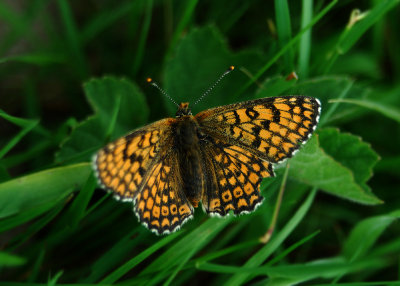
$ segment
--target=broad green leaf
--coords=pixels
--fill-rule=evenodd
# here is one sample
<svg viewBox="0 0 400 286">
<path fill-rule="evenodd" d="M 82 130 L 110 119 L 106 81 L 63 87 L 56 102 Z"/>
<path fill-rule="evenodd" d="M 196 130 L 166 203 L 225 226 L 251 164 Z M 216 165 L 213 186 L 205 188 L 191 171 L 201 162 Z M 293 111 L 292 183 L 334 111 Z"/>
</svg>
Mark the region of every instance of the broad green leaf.
<svg viewBox="0 0 400 286">
<path fill-rule="evenodd" d="M 357 202 L 365 204 L 377 204 L 382 202 L 372 194 L 364 190 L 355 180 L 354 175 L 351 170 L 347 168 L 326 153 L 319 145 L 318 135 L 314 135 L 304 147 L 300 151 L 296 156 L 290 160 L 290 176 L 295 179 L 302 182 L 316 187 L 331 194 Z"/>
<path fill-rule="evenodd" d="M 324 129 L 321 129 L 318 134 L 321 148 L 329 155 L 345 167 L 352 171 L 355 181 L 366 190 L 370 189 L 365 184 L 371 177 L 373 168 L 378 161 L 379 157 L 369 144 L 362 141 L 361 138 L 348 133 L 341 133 L 338 129 L 332 128 L 328 128 Z"/>
<path fill-rule="evenodd" d="M 343 248 L 343 255 L 350 261 L 354 261 L 359 259 L 363 257 L 373 246 L 381 235 L 389 225 L 400 217 L 399 211 L 385 215 L 381 215 L 365 219 L 357 224 L 353 229 L 349 237 L 346 241 Z"/>
<path fill-rule="evenodd" d="M 84 184 L 91 172 L 90 164 L 86 163 L 79 164 L 56 168 L 43 171 L 8 181 L 4 183 L 0 184 L 0 218 L 4 218 L 29 209 L 33 210 L 47 203 L 59 201 L 60 198 L 64 198 L 69 194 Z"/>
<path fill-rule="evenodd" d="M 204 27 L 206 28 L 194 29 L 177 45 L 174 57 L 165 65 L 164 87 L 166 91 L 177 103 L 184 102 L 194 103 L 203 93 L 215 83 L 220 75 L 227 70 L 229 66 L 234 65 L 236 69 L 226 77 L 194 108 L 193 105 L 189 105 L 195 113 L 211 107 L 232 103 L 234 92 L 244 83 L 248 80 L 248 76 L 241 71 L 241 67 L 250 73 L 259 68 L 263 61 L 263 59 L 259 53 L 246 51 L 237 53 L 232 53 L 228 48 L 221 34 L 214 27 Z M 175 112 L 176 108 L 172 102 L 164 96 L 165 105 L 172 116 Z"/>
<path fill-rule="evenodd" d="M 139 127 L 147 122 L 149 113 L 148 107 L 145 101 L 145 97 L 140 90 L 134 83 L 127 79 L 111 77 L 104 77 L 100 79 L 93 79 L 84 84 L 84 88 L 85 94 L 92 108 L 95 112 L 96 117 L 100 118 L 101 126 L 107 127 L 112 117 L 117 104 L 117 113 L 116 124 L 113 133 L 113 140 L 116 136 L 120 136 L 125 133 L 132 130 L 136 127 Z"/>
<path fill-rule="evenodd" d="M 146 123 L 148 118 L 149 111 L 142 93 L 135 84 L 126 79 L 120 79 L 112 77 L 105 77 L 100 79 L 92 79 L 84 85 L 85 94 L 92 108 L 95 112 L 95 115 L 82 122 L 77 126 L 73 130 L 69 138 L 65 141 L 57 155 L 57 162 L 61 162 L 68 161 L 68 163 L 89 160 L 95 152 L 109 141 L 113 140 Z"/>
</svg>

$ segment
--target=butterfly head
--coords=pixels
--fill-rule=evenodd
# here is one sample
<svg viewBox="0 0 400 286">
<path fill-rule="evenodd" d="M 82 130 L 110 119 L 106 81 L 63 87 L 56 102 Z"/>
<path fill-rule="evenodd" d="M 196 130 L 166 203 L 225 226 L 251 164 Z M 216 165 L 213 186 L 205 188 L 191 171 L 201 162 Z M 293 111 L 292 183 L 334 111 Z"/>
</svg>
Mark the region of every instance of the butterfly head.
<svg viewBox="0 0 400 286">
<path fill-rule="evenodd" d="M 187 103 L 180 103 L 177 111 L 175 115 L 176 115 L 177 119 L 178 118 L 183 116 L 192 115 L 191 109 L 189 109 L 189 103 L 185 102 Z"/>
</svg>

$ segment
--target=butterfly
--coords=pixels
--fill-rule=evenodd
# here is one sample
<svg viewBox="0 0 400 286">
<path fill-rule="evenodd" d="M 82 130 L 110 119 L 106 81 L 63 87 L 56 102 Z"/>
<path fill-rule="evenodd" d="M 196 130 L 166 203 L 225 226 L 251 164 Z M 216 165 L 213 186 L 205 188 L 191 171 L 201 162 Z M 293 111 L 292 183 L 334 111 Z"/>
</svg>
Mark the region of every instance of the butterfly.
<svg viewBox="0 0 400 286">
<path fill-rule="evenodd" d="M 187 102 L 179 104 L 175 118 L 166 118 L 140 128 L 110 143 L 96 153 L 93 160 L 95 172 L 102 187 L 109 190 L 119 199 L 134 202 L 134 211 L 140 222 L 157 235 L 175 232 L 188 220 L 193 217 L 194 209 L 201 204 L 204 211 L 211 216 L 225 216 L 232 212 L 236 215 L 254 211 L 264 201 L 259 191 L 262 178 L 274 176 L 273 165 L 291 157 L 310 136 L 315 129 L 320 115 L 320 103 L 318 99 L 304 96 L 284 96 L 257 99 L 209 109 L 193 115 Z"/>
</svg>

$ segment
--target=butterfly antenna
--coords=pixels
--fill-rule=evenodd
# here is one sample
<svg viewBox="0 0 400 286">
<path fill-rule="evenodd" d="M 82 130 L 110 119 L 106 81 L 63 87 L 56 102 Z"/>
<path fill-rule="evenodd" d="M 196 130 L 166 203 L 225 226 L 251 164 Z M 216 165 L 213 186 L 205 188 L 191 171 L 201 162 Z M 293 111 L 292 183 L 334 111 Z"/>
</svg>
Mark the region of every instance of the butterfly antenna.
<svg viewBox="0 0 400 286">
<path fill-rule="evenodd" d="M 202 96 L 195 101 L 194 105 L 198 104 L 204 97 L 208 95 L 223 78 L 232 71 L 233 71 L 235 67 L 234 66 L 230 66 L 217 80 L 206 92 L 204 92 Z"/>
<path fill-rule="evenodd" d="M 175 105 L 179 107 L 179 106 L 176 101 L 169 96 L 165 91 L 158 86 L 158 84 L 153 81 L 150 77 L 146 79 L 147 82 L 158 89 L 162 94 L 172 101 Z"/>
</svg>

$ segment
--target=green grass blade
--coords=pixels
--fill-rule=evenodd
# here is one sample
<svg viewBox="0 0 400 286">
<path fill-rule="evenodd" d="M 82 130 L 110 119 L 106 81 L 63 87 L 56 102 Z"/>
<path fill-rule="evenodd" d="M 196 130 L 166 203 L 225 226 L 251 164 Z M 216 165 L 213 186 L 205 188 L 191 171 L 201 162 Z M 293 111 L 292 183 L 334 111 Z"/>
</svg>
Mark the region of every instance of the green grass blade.
<svg viewBox="0 0 400 286">
<path fill-rule="evenodd" d="M 169 44 L 168 50 L 165 55 L 164 59 L 164 63 L 166 60 L 170 58 L 172 51 L 174 51 L 176 45 L 183 31 L 186 27 L 191 19 L 195 9 L 198 3 L 198 0 L 190 0 L 185 2 L 187 3 L 182 16 L 180 20 Z"/>
<path fill-rule="evenodd" d="M 305 27 L 283 47 L 276 53 L 274 57 L 263 66 L 242 88 L 236 93 L 234 97 L 237 98 L 246 90 L 270 68 L 282 55 L 300 40 L 302 35 L 317 23 L 318 23 L 321 18 L 329 12 L 338 1 L 339 0 L 334 0 L 328 4 L 321 12 L 314 17 L 310 24 Z"/>
<path fill-rule="evenodd" d="M 143 58 L 146 42 L 148 35 L 152 17 L 153 5 L 153 0 L 147 0 L 146 2 L 145 13 L 143 23 L 141 26 L 142 27 L 138 44 L 135 57 L 133 62 L 132 71 L 132 76 L 136 76 L 136 75 L 141 64 L 143 60 Z"/>
<path fill-rule="evenodd" d="M 339 103 L 348 103 L 357 105 L 377 112 L 399 123 L 400 123 L 400 109 L 390 106 L 376 102 L 368 100 L 350 99 L 344 99 L 338 98 L 340 99 L 334 99 L 330 100 L 330 102 Z"/>
<path fill-rule="evenodd" d="M 65 30 L 65 39 L 69 49 L 70 57 L 74 59 L 73 63 L 77 65 L 75 69 L 79 75 L 82 79 L 88 77 L 88 68 L 86 64 L 84 55 L 79 38 L 78 29 L 76 26 L 71 9 L 69 3 L 65 0 L 58 0 L 58 5 L 60 12 L 61 16 L 61 20 Z"/>
<path fill-rule="evenodd" d="M 311 36 L 312 26 L 301 36 L 300 42 L 299 53 L 298 66 L 298 70 L 299 78 L 303 79 L 308 77 L 309 73 L 309 67 L 311 51 Z M 302 0 L 302 12 L 301 25 L 301 29 L 303 29 L 309 25 L 312 21 L 313 9 L 313 0 Z"/>
<path fill-rule="evenodd" d="M 172 234 L 163 238 L 153 245 L 148 248 L 138 255 L 133 258 L 117 269 L 111 273 L 100 282 L 103 283 L 110 283 L 110 284 L 114 283 L 123 276 L 127 273 L 133 268 L 159 249 L 170 243 L 182 234 L 182 232 L 178 232 L 173 234 Z"/>
<path fill-rule="evenodd" d="M 10 140 L 9 140 L 7 144 L 0 149 L 0 159 L 9 151 L 19 142 L 20 142 L 23 137 L 35 127 L 39 124 L 39 120 L 29 120 L 15 117 L 7 114 L 3 111 L 0 108 L 0 117 L 1 117 L 23 128 L 22 129 L 22 130 Z"/>
<path fill-rule="evenodd" d="M 6 57 L 0 58 L 0 64 L 11 62 L 15 62 L 35 65 L 40 66 L 44 66 L 54 64 L 64 63 L 65 61 L 65 56 L 61 55 L 62 54 L 40 53 L 33 53 L 29 54 L 26 54 L 15 56 Z"/>
<path fill-rule="evenodd" d="M 314 199 L 317 190 L 315 187 L 310 193 L 304 203 L 300 207 L 294 215 L 292 219 L 283 227 L 283 229 L 272 238 L 269 243 L 264 246 L 245 263 L 243 267 L 247 268 L 251 268 L 256 267 L 262 264 L 282 243 L 286 239 L 302 220 L 308 211 Z M 242 273 L 238 272 L 229 279 L 227 281 L 224 285 L 242 285 L 249 277 L 249 273 Z"/>
<path fill-rule="evenodd" d="M 82 44 L 88 43 L 105 30 L 111 26 L 116 22 L 127 16 L 131 13 L 133 8 L 135 4 L 135 1 L 127 1 L 127 2 L 116 5 L 116 8 L 111 10 L 108 9 L 96 14 L 94 18 L 90 20 L 88 24 L 83 27 L 79 37 Z"/>
<path fill-rule="evenodd" d="M 18 266 L 22 265 L 26 263 L 26 259 L 25 259 L 21 257 L 10 254 L 4 252 L 0 252 L 0 268 L 1 268 L 5 266 L 11 267 L 9 266 Z"/>
<path fill-rule="evenodd" d="M 354 25 L 351 24 L 347 27 L 338 44 L 338 50 L 339 54 L 343 54 L 349 51 L 359 40 L 366 32 L 367 30 L 384 16 L 384 14 L 388 12 L 400 3 L 400 0 L 384 0 L 379 2 L 372 10 L 368 11 L 367 15 L 360 20 L 354 23 Z"/>
<path fill-rule="evenodd" d="M 288 2 L 287 0 L 275 0 L 275 10 L 276 20 L 277 32 L 279 40 L 280 47 L 284 47 L 288 43 L 289 43 L 292 37 L 291 26 L 291 20 Z M 285 72 L 288 73 L 294 70 L 294 56 L 293 52 L 292 47 L 289 47 L 286 52 L 282 55 L 284 60 L 285 68 Z"/>
</svg>

